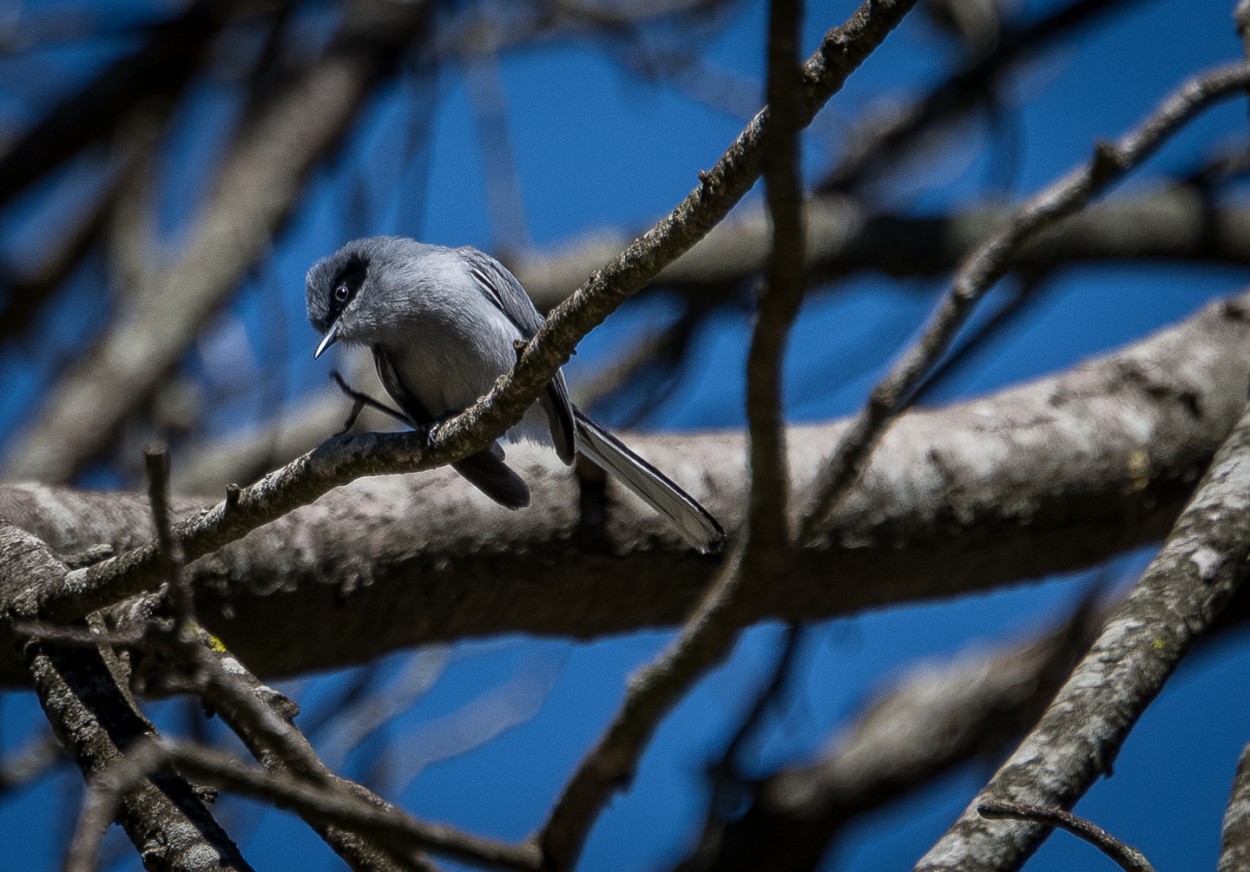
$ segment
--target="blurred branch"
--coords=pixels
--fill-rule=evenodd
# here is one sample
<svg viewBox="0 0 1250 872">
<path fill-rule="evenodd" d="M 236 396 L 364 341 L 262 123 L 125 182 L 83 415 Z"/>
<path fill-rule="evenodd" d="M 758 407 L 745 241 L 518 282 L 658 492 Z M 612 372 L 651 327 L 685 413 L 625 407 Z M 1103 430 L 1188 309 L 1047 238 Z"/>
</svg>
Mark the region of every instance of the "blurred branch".
<svg viewBox="0 0 1250 872">
<path fill-rule="evenodd" d="M 137 107 L 154 96 L 172 97 L 182 91 L 199 67 L 210 44 L 230 18 L 247 5 L 246 0 L 197 0 L 178 16 L 152 27 L 149 38 L 133 53 L 113 63 L 84 88 L 57 105 L 0 156 L 0 207 L 94 142 L 104 138 Z"/>
<path fill-rule="evenodd" d="M 558 680 L 559 663 L 551 658 L 535 657 L 524 660 L 508 678 L 471 699 L 454 711 L 425 721 L 408 731 L 370 765 L 364 780 L 388 793 L 400 794 L 407 791 L 430 765 L 464 755 L 484 746 L 513 729 L 532 720 L 549 698 Z"/>
<path fill-rule="evenodd" d="M 67 220 L 65 230 L 58 238 L 55 245 L 30 272 L 7 268 L 0 277 L 0 286 L 7 292 L 6 298 L 0 301 L 0 345 L 25 335 L 39 313 L 102 237 L 112 213 L 126 174 L 123 167 L 76 219 Z"/>
<path fill-rule="evenodd" d="M 1017 869 L 1045 837 L 1045 828 L 1032 824 L 988 823 L 975 812 L 980 805 L 993 801 L 1068 809 L 1111 765 L 1128 733 L 1194 643 L 1204 635 L 1244 580 L 1250 548 L 1250 516 L 1243 510 L 1250 483 L 1250 411 L 1249 407 L 1218 453 L 1164 545 L 1122 604 L 1111 615 L 1091 648 L 1058 693 L 1039 722 L 950 829 L 917 866 L 917 872 Z"/>
<path fill-rule="evenodd" d="M 1088 262 L 1174 260 L 1250 266 L 1250 208 L 1215 203 L 1198 185 L 1177 184 L 1152 193 L 1131 195 L 1089 208 L 1039 232 L 1024 244 L 1012 265 L 1026 271 L 1050 270 Z M 835 195 L 810 196 L 804 207 L 807 252 L 806 269 L 812 284 L 868 270 L 901 278 L 939 276 L 948 273 L 1008 219 L 1011 209 L 988 204 L 971 206 L 940 215 L 872 214 L 851 200 Z M 725 303 L 726 289 L 764 271 L 769 234 L 762 207 L 747 204 L 656 277 L 652 285 L 677 288 L 694 300 Z M 549 251 L 521 253 L 508 262 L 540 309 L 549 310 L 566 298 L 581 280 L 628 240 L 616 230 L 602 229 Z"/>
<path fill-rule="evenodd" d="M 1203 468 L 1243 409 L 1250 372 L 1250 293 L 1119 351 L 1062 374 L 947 408 L 912 411 L 892 428 L 858 486 L 822 530 L 836 547 L 796 551 L 791 572 L 752 596 L 745 620 L 807 620 L 903 602 L 939 598 L 1087 567 L 1165 536 Z M 513 514 L 475 497 L 451 471 L 362 481 L 252 532 L 247 538 L 189 566 L 200 618 L 260 675 L 276 676 L 359 663 L 394 649 L 436 641 L 515 632 L 583 637 L 680 623 L 699 600 L 715 564 L 690 556 L 641 503 L 617 496 L 607 521 L 607 551 L 577 547 L 577 487 L 570 473 L 536 448 L 509 448 L 535 493 L 529 510 Z M 43 538 L 58 552 L 75 555 L 103 542 L 121 551 L 148 536 L 146 502 L 124 495 L 14 486 L 0 488 L 0 514 Z M 745 445 L 740 434 L 712 434 L 695 438 L 630 438 L 637 449 L 661 467 L 680 472 L 683 485 L 734 529 L 745 501 Z M 847 428 L 843 423 L 790 428 L 790 476 L 799 489 L 815 479 L 827 449 Z M 16 664 L 0 658 L 0 682 L 21 683 Z M 336 626 L 336 633 L 308 636 L 306 626 Z M 197 503 L 177 504 L 179 516 L 194 515 Z M 414 617 L 403 622 L 383 619 L 395 613 Z"/>
<path fill-rule="evenodd" d="M 200 327 L 228 298 L 247 269 L 267 247 L 299 195 L 308 172 L 338 144 L 375 82 L 388 72 L 395 58 L 421 27 L 427 11 L 427 3 L 395 4 L 371 0 L 352 5 L 335 43 L 323 57 L 276 89 L 249 118 L 223 162 L 213 193 L 202 210 L 179 261 L 149 277 L 152 286 L 135 292 L 144 305 L 124 313 L 50 390 L 43 408 L 17 437 L 4 472 L 9 477 L 63 482 L 104 446 L 130 412 L 142 405 L 175 365 Z"/>
<path fill-rule="evenodd" d="M 373 681 L 374 671 L 370 669 L 363 670 L 362 685 L 351 683 L 337 700 L 338 705 L 314 726 L 306 725 L 310 733 L 323 728 L 327 737 L 318 743 L 323 749 L 323 756 L 340 766 L 350 753 L 363 744 L 380 729 L 413 708 L 441 678 L 451 660 L 450 646 L 435 645 L 413 652 L 401 674 L 385 687 L 366 693 Z"/>
<path fill-rule="evenodd" d="M 542 0 L 536 3 L 520 4 L 508 2 L 483 3 L 471 6 L 438 35 L 432 49 L 433 57 L 441 59 L 462 59 L 476 55 L 497 55 L 522 45 L 552 41 L 591 32 L 624 32 L 643 25 L 668 19 L 680 27 L 687 26 L 692 20 L 713 14 L 727 5 L 726 0 L 650 0 L 642 2 L 599 3 L 582 0 Z"/>
<path fill-rule="evenodd" d="M 23 789 L 54 769 L 57 765 L 65 760 L 64 751 L 51 733 L 46 733 L 35 738 L 19 749 L 0 760 L 0 794 L 13 792 Z"/>
<path fill-rule="evenodd" d="M 1071 172 L 1026 202 L 963 263 L 949 292 L 930 319 L 922 335 L 873 390 L 866 405 L 835 448 L 802 516 L 800 538 L 814 537 L 821 521 L 853 487 L 881 435 L 914 399 L 914 391 L 930 367 L 943 354 L 977 302 L 1008 271 L 1026 240 L 1078 210 L 1140 164 L 1205 108 L 1244 89 L 1250 82 L 1250 66 L 1218 68 L 1182 85 L 1134 130 L 1116 143 L 1098 142 L 1090 163 Z"/>
<path fill-rule="evenodd" d="M 901 153 L 924 144 L 926 135 L 932 133 L 938 122 L 956 120 L 982 103 L 994 92 L 997 79 L 1013 66 L 1045 50 L 1062 38 L 1126 4 L 1126 0 L 1074 0 L 1027 24 L 1003 29 L 992 50 L 940 84 L 924 97 L 886 118 L 870 119 L 847 137 L 848 148 L 828 177 L 816 187 L 823 192 L 848 192 L 859 188 L 898 161 Z"/>
<path fill-rule="evenodd" d="M 968 651 L 946 662 L 918 664 L 896 679 L 848 725 L 814 764 L 784 770 L 741 788 L 751 800 L 742 817 L 724 821 L 714 806 L 698 849 L 677 867 L 688 872 L 768 869 L 779 872 L 815 869 L 833 841 L 848 823 L 933 782 L 935 778 L 972 759 L 995 759 L 1009 742 L 1031 727 L 1092 640 L 1104 615 L 1086 598 L 1062 625 L 1032 640 L 995 649 Z"/>
<path fill-rule="evenodd" d="M 507 105 L 499 70 L 499 58 L 494 55 L 476 54 L 465 68 L 465 79 L 478 143 L 482 153 L 483 173 L 494 251 L 506 252 L 520 249 L 529 243 L 519 171 L 510 135 Z"/>
</svg>

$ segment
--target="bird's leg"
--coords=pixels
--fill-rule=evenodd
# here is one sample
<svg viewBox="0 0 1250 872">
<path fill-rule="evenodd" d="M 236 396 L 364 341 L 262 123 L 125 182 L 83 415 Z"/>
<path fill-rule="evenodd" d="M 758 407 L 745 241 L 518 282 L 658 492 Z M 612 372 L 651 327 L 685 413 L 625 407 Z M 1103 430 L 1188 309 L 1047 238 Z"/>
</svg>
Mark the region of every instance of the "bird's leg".
<svg viewBox="0 0 1250 872">
<path fill-rule="evenodd" d="M 340 435 L 351 429 L 355 424 L 364 407 L 368 406 L 389 415 L 404 424 L 411 426 L 412 422 L 403 413 L 388 406 L 374 399 L 365 393 L 357 391 L 350 387 L 336 369 L 330 375 L 344 394 L 353 400 L 352 410 L 342 429 L 336 435 Z"/>
</svg>

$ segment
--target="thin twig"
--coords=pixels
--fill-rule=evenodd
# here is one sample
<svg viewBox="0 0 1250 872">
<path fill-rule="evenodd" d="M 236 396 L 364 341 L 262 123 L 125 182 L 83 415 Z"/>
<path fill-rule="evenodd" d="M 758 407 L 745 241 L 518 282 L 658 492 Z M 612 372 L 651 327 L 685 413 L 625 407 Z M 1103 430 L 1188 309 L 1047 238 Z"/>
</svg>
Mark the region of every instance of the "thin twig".
<svg viewBox="0 0 1250 872">
<path fill-rule="evenodd" d="M 914 398 L 914 390 L 934 362 L 943 354 L 979 299 L 1005 274 L 1027 241 L 1039 232 L 1080 209 L 1140 164 L 1170 137 L 1211 104 L 1237 94 L 1250 83 L 1250 66 L 1222 67 L 1187 82 L 1169 96 L 1140 126 L 1116 143 L 1097 143 L 1090 163 L 1066 175 L 1026 203 L 964 262 L 952 287 L 931 318 L 922 335 L 873 390 L 866 405 L 836 447 L 802 517 L 800 541 L 810 541 L 823 520 L 854 485 L 880 437 Z"/>
<path fill-rule="evenodd" d="M 987 801 L 978 806 L 977 811 L 985 818 L 1026 821 L 1062 829 L 1092 844 L 1114 861 L 1127 872 L 1154 872 L 1154 868 L 1141 852 L 1118 839 L 1100 827 L 1063 809 L 1051 808 L 997 801 Z"/>
<path fill-rule="evenodd" d="M 325 785 L 251 767 L 231 755 L 211 749 L 186 744 L 166 743 L 162 746 L 166 758 L 176 769 L 210 786 L 292 807 L 308 818 L 365 835 L 398 853 L 406 852 L 410 856 L 420 850 L 427 850 L 464 862 L 496 868 L 528 871 L 539 869 L 539 856 L 532 847 L 510 845 L 470 836 L 452 828 L 417 821 L 393 806 L 381 808 Z"/>
<path fill-rule="evenodd" d="M 191 592 L 182 574 L 184 560 L 181 545 L 172 532 L 169 499 L 170 456 L 167 447 L 159 442 L 146 447 L 144 454 L 149 487 L 148 492 L 156 535 L 155 540 L 159 573 L 165 584 L 174 621 L 171 633 L 181 634 L 187 622 L 194 620 L 194 608 Z"/>
<path fill-rule="evenodd" d="M 1045 51 L 1058 40 L 1081 27 L 1085 27 L 1128 3 L 1124 0 L 1074 0 L 1029 22 L 1007 29 L 991 50 L 939 84 L 923 97 L 887 119 L 872 119 L 847 136 L 852 146 L 818 189 L 825 192 L 860 188 L 897 164 L 900 153 L 926 142 L 926 133 L 935 129 L 939 123 L 956 121 L 993 95 L 1000 77 L 1022 61 Z"/>
<path fill-rule="evenodd" d="M 769 107 L 772 123 L 767 141 L 766 178 L 770 208 L 775 208 L 773 260 L 769 270 L 770 285 L 761 302 L 748 365 L 748 414 L 751 430 L 751 504 L 746 535 L 738 542 L 722 571 L 683 628 L 681 635 L 655 660 L 632 678 L 624 701 L 599 741 L 584 757 L 534 840 L 541 848 L 544 863 L 556 869 L 573 868 L 592 825 L 611 794 L 630 778 L 638 759 L 661 719 L 701 675 L 724 658 L 738 637 L 738 622 L 735 617 L 748 583 L 770 577 L 769 571 L 783 564 L 788 547 L 786 504 L 788 487 L 781 402 L 781 354 L 803 293 L 801 196 L 798 177 L 798 135 L 804 125 L 796 73 L 798 29 L 801 16 L 798 0 L 774 0 L 770 17 L 769 46 Z"/>
</svg>

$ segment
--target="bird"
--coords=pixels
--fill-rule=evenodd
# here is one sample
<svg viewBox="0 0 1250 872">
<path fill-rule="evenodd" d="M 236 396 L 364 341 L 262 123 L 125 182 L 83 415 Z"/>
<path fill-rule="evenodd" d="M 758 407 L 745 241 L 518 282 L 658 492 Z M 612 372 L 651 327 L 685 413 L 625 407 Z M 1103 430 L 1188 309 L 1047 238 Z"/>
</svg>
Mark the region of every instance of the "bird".
<svg viewBox="0 0 1250 872">
<path fill-rule="evenodd" d="M 306 276 L 306 304 L 309 321 L 321 336 L 314 360 L 336 343 L 369 349 L 382 385 L 410 427 L 428 432 L 473 404 L 516 364 L 518 343 L 530 340 L 545 322 L 516 277 L 496 259 L 473 247 L 452 248 L 395 236 L 373 236 L 352 241 L 312 265 Z M 704 554 L 719 551 L 726 535 L 718 520 L 687 492 L 571 403 L 563 373 L 558 370 L 539 398 L 506 435 L 510 441 L 527 439 L 552 447 L 563 464 L 570 465 L 578 453 L 587 457 L 663 516 L 691 547 Z M 496 440 L 489 448 L 452 463 L 453 469 L 497 503 L 512 510 L 528 506 L 531 496 L 527 485 L 505 462 L 505 452 Z"/>
</svg>

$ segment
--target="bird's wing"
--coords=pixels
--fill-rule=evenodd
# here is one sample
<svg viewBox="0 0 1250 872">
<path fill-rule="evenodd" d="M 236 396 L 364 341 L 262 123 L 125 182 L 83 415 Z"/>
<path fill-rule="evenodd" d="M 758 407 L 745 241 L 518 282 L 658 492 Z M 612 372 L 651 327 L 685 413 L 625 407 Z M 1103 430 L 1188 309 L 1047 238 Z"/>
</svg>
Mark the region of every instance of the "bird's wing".
<svg viewBox="0 0 1250 872">
<path fill-rule="evenodd" d="M 524 481 L 506 465 L 504 449 L 494 441 L 488 449 L 469 456 L 451 464 L 456 471 L 486 495 L 499 504 L 512 509 L 526 507 L 530 501 L 530 492 Z M 380 346 L 374 345 L 372 349 L 375 366 L 384 388 L 416 428 L 425 427 L 438 423 L 438 419 L 428 411 L 405 385 L 388 353 Z"/>
<path fill-rule="evenodd" d="M 516 277 L 495 259 L 476 249 L 466 247 L 458 250 L 466 265 L 468 273 L 480 290 L 517 328 L 523 338 L 529 340 L 545 323 Z M 558 372 L 552 380 L 540 401 L 548 420 L 557 454 L 566 465 L 572 463 L 577 446 L 577 432 L 573 414 L 573 408 L 562 372 Z"/>
</svg>

